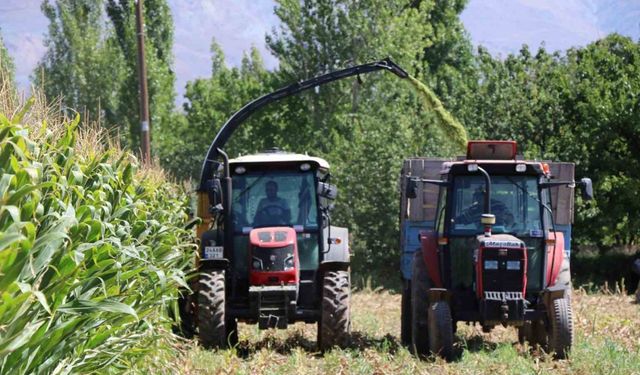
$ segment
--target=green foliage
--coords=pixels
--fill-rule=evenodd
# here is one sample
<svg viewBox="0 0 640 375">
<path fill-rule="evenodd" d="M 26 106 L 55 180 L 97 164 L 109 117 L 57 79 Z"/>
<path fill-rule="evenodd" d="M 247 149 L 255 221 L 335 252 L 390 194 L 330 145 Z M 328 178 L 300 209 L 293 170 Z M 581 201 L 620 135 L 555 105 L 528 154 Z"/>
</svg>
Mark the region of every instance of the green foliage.
<svg viewBox="0 0 640 375">
<path fill-rule="evenodd" d="M 8 374 L 81 372 L 89 373 L 108 369 L 127 369 L 143 355 L 160 350 L 171 340 L 167 334 L 170 322 L 166 315 L 180 287 L 185 285 L 183 270 L 190 260 L 193 248 L 190 232 L 182 229 L 187 219 L 188 197 L 181 189 L 144 171 L 136 171 L 137 166 L 128 154 L 88 152 L 76 144 L 78 119 L 63 126 L 61 134 L 50 130 L 44 123 L 40 129 L 22 126 L 19 115 L 10 120 L 0 115 L 0 297 L 3 301 L 0 305 L 0 372 Z"/>
<path fill-rule="evenodd" d="M 597 201 L 586 205 L 578 199 L 577 217 L 575 234 L 580 243 L 594 243 L 603 251 L 612 247 L 637 245 L 640 234 L 640 204 L 635 197 L 640 178 L 637 172 L 639 167 L 640 133 L 638 109 L 639 103 L 636 93 L 640 88 L 640 45 L 628 38 L 613 34 L 583 48 L 570 50 L 564 55 L 559 53 L 549 54 L 541 47 L 534 56 L 525 45 L 518 55 L 510 55 L 503 61 L 491 57 L 484 49 L 480 49 L 477 58 L 480 79 L 475 94 L 466 99 L 467 106 L 459 114 L 467 126 L 474 124 L 476 134 L 489 139 L 515 139 L 527 158 L 576 162 L 576 177 L 588 176 L 593 179 Z"/>
</svg>

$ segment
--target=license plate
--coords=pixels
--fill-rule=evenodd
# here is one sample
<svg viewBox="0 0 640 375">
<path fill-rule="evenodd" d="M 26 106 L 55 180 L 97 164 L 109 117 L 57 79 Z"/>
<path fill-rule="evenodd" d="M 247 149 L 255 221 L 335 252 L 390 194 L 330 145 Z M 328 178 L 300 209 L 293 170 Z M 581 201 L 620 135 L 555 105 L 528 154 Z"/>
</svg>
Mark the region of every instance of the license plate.
<svg viewBox="0 0 640 375">
<path fill-rule="evenodd" d="M 221 246 L 206 246 L 204 249 L 204 259 L 222 259 L 223 257 L 223 247 Z"/>
</svg>

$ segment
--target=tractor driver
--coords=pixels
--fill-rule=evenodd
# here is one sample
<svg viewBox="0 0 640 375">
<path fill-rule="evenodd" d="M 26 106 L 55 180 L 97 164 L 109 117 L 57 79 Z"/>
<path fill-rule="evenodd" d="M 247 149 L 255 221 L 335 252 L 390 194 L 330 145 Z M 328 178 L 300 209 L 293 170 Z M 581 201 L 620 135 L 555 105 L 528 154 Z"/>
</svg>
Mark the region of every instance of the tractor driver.
<svg viewBox="0 0 640 375">
<path fill-rule="evenodd" d="M 266 197 L 260 200 L 254 218 L 254 227 L 269 225 L 286 225 L 290 224 L 291 218 L 291 211 L 288 202 L 284 199 L 278 196 L 278 185 L 275 181 L 271 180 L 266 182 L 265 187 Z"/>
<path fill-rule="evenodd" d="M 481 188 L 477 188 L 472 197 L 472 204 L 464 209 L 459 216 L 455 217 L 454 222 L 462 224 L 480 224 L 480 219 L 484 209 L 483 204 L 484 196 L 484 192 Z M 491 199 L 491 212 L 496 216 L 496 226 L 503 226 L 506 230 L 510 230 L 515 224 L 513 215 L 508 208 L 502 201 L 495 199 Z"/>
</svg>

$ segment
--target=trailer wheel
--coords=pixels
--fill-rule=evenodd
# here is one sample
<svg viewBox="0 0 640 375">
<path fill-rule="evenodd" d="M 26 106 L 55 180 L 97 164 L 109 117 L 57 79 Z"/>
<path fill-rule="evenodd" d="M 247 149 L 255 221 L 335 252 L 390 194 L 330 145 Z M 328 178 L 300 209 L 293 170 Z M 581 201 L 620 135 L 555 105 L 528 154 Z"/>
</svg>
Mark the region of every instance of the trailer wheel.
<svg viewBox="0 0 640 375">
<path fill-rule="evenodd" d="M 317 340 L 320 351 L 325 351 L 335 346 L 341 347 L 345 347 L 349 344 L 351 323 L 350 320 L 350 296 L 351 292 L 350 271 L 327 271 L 323 277 L 322 302 L 321 318 L 318 324 L 318 338 Z"/>
<path fill-rule="evenodd" d="M 565 298 L 561 298 L 553 300 L 552 313 L 552 318 L 550 322 L 548 342 L 548 350 L 555 352 L 555 359 L 565 359 L 572 345 L 574 336 L 573 327 L 573 316 L 570 302 Z"/>
<path fill-rule="evenodd" d="M 227 318 L 225 311 L 225 271 L 221 270 L 209 270 L 201 273 L 199 279 L 198 302 L 198 335 L 200 343 L 206 348 L 223 348 L 237 343 L 237 324 L 235 319 Z"/>
<path fill-rule="evenodd" d="M 410 317 L 411 325 L 411 345 L 410 349 L 417 355 L 421 357 L 425 357 L 429 355 L 429 341 L 428 312 L 428 297 L 427 293 L 430 287 L 430 283 L 421 250 L 414 253 L 412 265 L 411 296 L 411 313 Z"/>
<path fill-rule="evenodd" d="M 447 302 L 443 301 L 438 301 L 431 304 L 428 315 L 429 331 L 429 346 L 432 353 L 440 356 L 447 360 L 451 360 L 453 355 L 453 332 L 451 312 L 450 308 Z"/>
<path fill-rule="evenodd" d="M 412 342 L 411 333 L 411 290 L 411 282 L 408 280 L 403 280 L 403 285 L 401 305 L 401 344 L 406 347 L 410 347 Z"/>
</svg>

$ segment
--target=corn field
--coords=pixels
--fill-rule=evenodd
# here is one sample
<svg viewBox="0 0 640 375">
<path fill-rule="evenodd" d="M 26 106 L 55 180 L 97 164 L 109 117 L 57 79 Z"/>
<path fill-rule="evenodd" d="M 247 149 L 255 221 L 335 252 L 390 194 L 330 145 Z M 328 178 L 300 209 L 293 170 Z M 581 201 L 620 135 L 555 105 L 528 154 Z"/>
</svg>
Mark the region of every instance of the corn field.
<svg viewBox="0 0 640 375">
<path fill-rule="evenodd" d="M 53 109 L 33 100 L 8 108 L 16 99 L 10 98 L 2 102 L 3 110 L 0 116 L 0 368 L 1 374 L 119 372 L 133 367 L 148 353 L 160 353 L 176 343 L 169 332 L 171 324 L 169 316 L 180 288 L 186 286 L 183 271 L 193 253 L 191 233 L 184 227 L 188 220 L 189 195 L 182 187 L 168 182 L 160 171 L 140 167 L 133 156 L 114 147 L 104 147 L 104 138 L 99 130 L 84 125 L 79 131 L 79 118 L 69 119 L 56 116 Z"/>
</svg>

